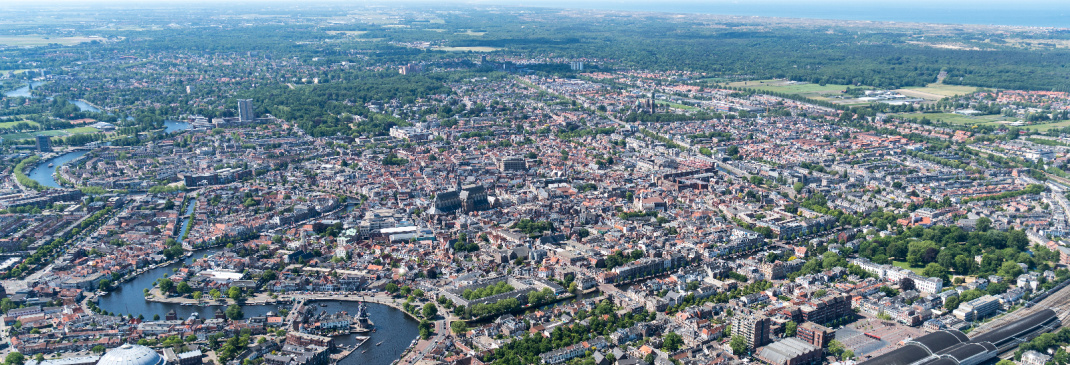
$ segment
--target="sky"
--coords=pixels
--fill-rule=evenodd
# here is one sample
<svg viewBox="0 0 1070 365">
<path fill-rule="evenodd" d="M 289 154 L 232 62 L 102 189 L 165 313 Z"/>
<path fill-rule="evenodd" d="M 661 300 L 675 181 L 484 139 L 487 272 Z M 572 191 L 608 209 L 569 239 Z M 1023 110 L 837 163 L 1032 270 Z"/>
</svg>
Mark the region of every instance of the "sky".
<svg viewBox="0 0 1070 365">
<path fill-rule="evenodd" d="M 431 5 L 492 5 L 658 12 L 720 14 L 724 15 L 886 21 L 936 23 L 1032 26 L 1070 28 L 1070 0 L 901 0 L 883 1 L 861 0 L 561 0 L 308 0 L 296 2 L 292 0 L 0 0 L 0 7 L 35 8 L 46 9 L 50 6 L 127 6 L 140 8 L 184 6 L 217 6 L 221 4 L 264 5 L 274 7 L 300 7 L 317 3 L 355 5 L 371 4 L 388 6 L 399 4 L 408 6 Z"/>
<path fill-rule="evenodd" d="M 648 0 L 587 0 L 579 1 L 557 0 L 407 0 L 388 1 L 313 0 L 306 3 L 324 2 L 345 3 L 358 5 L 362 3 L 459 4 L 490 4 L 559 7 L 586 7 L 590 6 L 609 7 L 616 5 L 625 6 L 664 4 L 710 6 L 720 4 L 734 4 L 773 5 L 784 4 L 841 5 L 848 6 L 859 3 L 859 0 L 670 0 L 666 1 Z M 216 3 L 253 4 L 257 3 L 274 4 L 294 4 L 293 0 L 3 0 L 9 4 L 24 4 L 44 6 L 52 5 L 115 4 L 134 4 L 145 5 L 165 3 Z M 897 0 L 890 3 L 906 8 L 918 5 L 928 5 L 979 7 L 1019 7 L 1023 6 L 1036 7 L 1065 5 L 1066 0 L 1023 0 L 1017 1 L 993 0 Z"/>
</svg>

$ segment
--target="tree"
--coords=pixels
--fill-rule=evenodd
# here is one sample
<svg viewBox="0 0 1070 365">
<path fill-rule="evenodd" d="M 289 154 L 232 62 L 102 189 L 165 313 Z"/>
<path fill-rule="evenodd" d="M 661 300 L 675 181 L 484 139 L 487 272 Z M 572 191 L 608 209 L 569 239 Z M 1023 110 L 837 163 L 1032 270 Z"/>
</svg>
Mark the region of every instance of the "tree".
<svg viewBox="0 0 1070 365">
<path fill-rule="evenodd" d="M 192 289 L 190 285 L 187 282 L 183 281 L 178 284 L 176 289 L 178 293 L 183 295 L 187 294 L 192 293 Z"/>
<path fill-rule="evenodd" d="M 945 299 L 945 301 L 944 305 L 945 309 L 950 311 L 951 310 L 957 309 L 957 308 L 960 303 L 960 298 L 956 296 L 952 296 Z"/>
<path fill-rule="evenodd" d="M 174 283 L 171 279 L 167 278 L 162 278 L 164 279 L 160 279 L 157 283 L 159 288 L 162 293 L 169 293 L 174 287 Z"/>
<path fill-rule="evenodd" d="M 805 186 L 806 185 L 801 182 L 797 182 L 793 184 L 793 188 L 796 193 L 800 193 Z"/>
<path fill-rule="evenodd" d="M 668 352 L 674 352 L 678 350 L 683 344 L 682 337 L 674 332 L 668 332 L 663 338 L 663 349 Z"/>
<path fill-rule="evenodd" d="M 790 321 L 785 324 L 785 328 L 784 332 L 786 337 L 788 337 L 795 336 L 797 329 L 797 325 L 794 321 Z"/>
<path fill-rule="evenodd" d="M 16 352 L 12 352 L 6 356 L 4 364 L 7 365 L 20 365 L 24 364 L 25 360 L 24 356 L 20 353 Z"/>
<path fill-rule="evenodd" d="M 841 357 L 846 349 L 842 343 L 836 340 L 831 340 L 828 345 L 828 349 L 831 354 L 837 357 Z"/>
<path fill-rule="evenodd" d="M 469 330 L 466 322 L 458 320 L 459 321 L 454 321 L 450 323 L 451 330 L 455 334 L 464 334 Z"/>
<path fill-rule="evenodd" d="M 221 292 L 217 289 L 214 288 L 209 291 L 209 296 L 213 298 L 214 299 L 216 299 L 220 298 L 221 294 Z"/>
<path fill-rule="evenodd" d="M 1017 263 L 1008 261 L 1003 263 L 999 271 L 1000 275 L 1009 280 L 1013 280 L 1023 273 L 1022 269 Z"/>
<path fill-rule="evenodd" d="M 747 344 L 744 338 L 740 336 L 733 336 L 730 341 L 730 345 L 735 355 L 742 355 L 746 353 L 749 349 Z"/>
<path fill-rule="evenodd" d="M 976 222 L 975 227 L 977 231 L 982 232 L 986 232 L 991 228 L 992 220 L 987 217 L 980 217 Z"/>
<path fill-rule="evenodd" d="M 429 339 L 433 333 L 432 328 L 432 323 L 424 319 L 418 325 L 419 329 L 420 337 L 425 340 Z"/>
<path fill-rule="evenodd" d="M 922 273 L 925 277 L 934 277 L 943 279 L 947 275 L 947 271 L 944 267 L 937 263 L 929 263 L 925 268 Z"/>
<path fill-rule="evenodd" d="M 232 304 L 226 309 L 225 314 L 229 319 L 234 320 L 239 320 L 243 318 L 244 314 L 241 306 L 236 304 Z"/>
<path fill-rule="evenodd" d="M 424 318 L 431 318 L 437 315 L 437 306 L 432 303 L 427 303 L 423 306 L 422 313 Z"/>
<path fill-rule="evenodd" d="M 229 298 L 234 300 L 237 301 L 241 299 L 242 299 L 243 295 L 242 289 L 236 286 L 232 286 L 227 290 L 227 294 Z"/>
<path fill-rule="evenodd" d="M 389 283 L 385 286 L 385 290 L 389 293 L 393 294 L 397 292 L 399 288 L 396 283 Z"/>
</svg>

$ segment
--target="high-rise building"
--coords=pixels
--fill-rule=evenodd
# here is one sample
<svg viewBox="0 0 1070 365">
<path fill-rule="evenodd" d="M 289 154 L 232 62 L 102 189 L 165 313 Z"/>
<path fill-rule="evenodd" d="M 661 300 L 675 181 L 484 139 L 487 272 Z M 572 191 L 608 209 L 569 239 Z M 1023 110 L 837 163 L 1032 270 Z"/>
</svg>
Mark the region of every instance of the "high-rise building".
<svg viewBox="0 0 1070 365">
<path fill-rule="evenodd" d="M 35 136 L 36 144 L 36 148 L 38 152 L 51 152 L 52 148 L 50 138 L 50 136 L 40 135 Z"/>
<path fill-rule="evenodd" d="M 749 348 L 753 350 L 770 342 L 770 327 L 771 319 L 762 315 L 739 315 L 733 320 L 732 327 L 732 335 L 743 337 Z"/>
<path fill-rule="evenodd" d="M 583 71 L 584 67 L 584 63 L 581 61 L 571 61 L 570 66 L 571 70 L 576 71 Z"/>
<path fill-rule="evenodd" d="M 250 122 L 256 119 L 253 113 L 253 109 L 252 100 L 248 99 L 238 99 L 238 104 L 239 122 Z"/>
</svg>

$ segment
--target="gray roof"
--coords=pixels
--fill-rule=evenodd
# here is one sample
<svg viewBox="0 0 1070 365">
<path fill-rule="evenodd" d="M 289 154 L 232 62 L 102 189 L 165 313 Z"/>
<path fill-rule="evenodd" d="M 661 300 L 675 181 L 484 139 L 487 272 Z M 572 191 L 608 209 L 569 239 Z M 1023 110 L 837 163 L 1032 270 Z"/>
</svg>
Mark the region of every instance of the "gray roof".
<svg viewBox="0 0 1070 365">
<path fill-rule="evenodd" d="M 109 351 L 102 356 L 98 364 L 119 365 L 161 365 L 165 364 L 163 357 L 151 349 L 145 346 L 128 344 L 125 344 Z"/>
<path fill-rule="evenodd" d="M 774 343 L 765 347 L 759 352 L 758 357 L 774 364 L 786 364 L 791 359 L 805 354 L 814 351 L 818 350 L 818 348 L 809 343 L 803 341 L 793 337 L 790 337 Z"/>
</svg>

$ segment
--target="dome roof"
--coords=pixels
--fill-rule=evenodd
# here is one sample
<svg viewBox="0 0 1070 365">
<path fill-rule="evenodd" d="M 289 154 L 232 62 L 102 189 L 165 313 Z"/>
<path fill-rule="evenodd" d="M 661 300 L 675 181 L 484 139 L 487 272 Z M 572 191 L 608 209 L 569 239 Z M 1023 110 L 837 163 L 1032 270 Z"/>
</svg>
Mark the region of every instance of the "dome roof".
<svg viewBox="0 0 1070 365">
<path fill-rule="evenodd" d="M 147 347 L 139 345 L 125 344 L 117 348 L 111 350 L 101 357 L 97 364 L 104 365 L 161 365 L 166 364 L 164 360 L 158 353 Z"/>
</svg>

